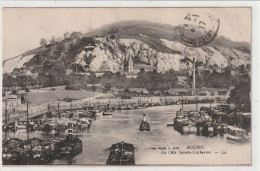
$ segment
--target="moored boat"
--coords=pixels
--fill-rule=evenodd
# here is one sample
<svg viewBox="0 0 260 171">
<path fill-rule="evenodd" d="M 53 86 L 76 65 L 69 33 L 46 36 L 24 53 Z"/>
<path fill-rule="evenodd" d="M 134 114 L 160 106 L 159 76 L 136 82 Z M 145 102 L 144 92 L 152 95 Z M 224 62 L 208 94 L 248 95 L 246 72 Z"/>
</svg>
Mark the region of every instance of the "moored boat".
<svg viewBox="0 0 260 171">
<path fill-rule="evenodd" d="M 113 115 L 112 112 L 108 111 L 106 111 L 102 113 L 104 116 L 111 115 Z"/>
<path fill-rule="evenodd" d="M 106 162 L 106 165 L 135 165 L 134 148 L 133 144 L 132 144 L 121 142 L 122 143 L 113 144 L 110 149 L 110 153 L 108 158 Z"/>
<path fill-rule="evenodd" d="M 79 125 L 81 130 L 82 129 L 90 128 L 91 124 L 91 121 L 88 119 L 84 118 L 80 118 L 78 125 Z"/>
<path fill-rule="evenodd" d="M 60 141 L 55 144 L 55 152 L 56 156 L 61 157 L 68 156 L 72 156 L 76 155 L 82 151 L 82 141 L 77 137 L 73 135 L 73 123 L 68 123 L 67 135 L 65 139 Z"/>
<path fill-rule="evenodd" d="M 233 140 L 237 141 L 241 141 L 246 140 L 246 130 L 245 130 L 241 128 L 235 127 L 237 126 L 232 126 L 228 125 L 227 127 L 227 131 L 226 135 L 227 133 L 227 138 Z"/>
<path fill-rule="evenodd" d="M 19 157 L 18 149 L 22 149 L 23 144 L 23 140 L 16 138 L 12 138 L 7 141 L 3 143 L 2 157 L 3 165 L 16 165 L 21 164 L 21 160 L 20 162 Z"/>
<path fill-rule="evenodd" d="M 15 123 L 15 127 L 16 131 L 18 129 L 26 129 L 27 127 L 27 121 L 16 121 Z"/>
<path fill-rule="evenodd" d="M 23 158 L 25 155 L 26 160 L 23 161 L 26 161 L 26 164 L 45 164 L 49 162 L 51 159 L 54 151 L 55 150 L 50 148 L 50 145 L 46 144 L 45 143 L 43 140 L 35 138 L 31 139 L 29 139 L 25 141 L 24 140 L 24 145 L 23 149 L 25 150 L 24 153 Z"/>
<path fill-rule="evenodd" d="M 189 128 L 188 125 L 190 124 L 190 120 L 188 118 L 177 116 L 179 117 L 174 118 L 174 129 L 181 133 L 182 134 L 189 132 Z"/>
</svg>

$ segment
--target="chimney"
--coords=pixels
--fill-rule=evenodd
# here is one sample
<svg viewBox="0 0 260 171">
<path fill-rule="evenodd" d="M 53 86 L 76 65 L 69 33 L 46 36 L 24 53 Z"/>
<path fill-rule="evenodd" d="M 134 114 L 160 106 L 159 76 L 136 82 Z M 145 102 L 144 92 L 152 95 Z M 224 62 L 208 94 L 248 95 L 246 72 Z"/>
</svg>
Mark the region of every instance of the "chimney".
<svg viewBox="0 0 260 171">
<path fill-rule="evenodd" d="M 195 78 L 195 58 L 193 58 L 193 83 L 192 88 L 195 92 L 196 87 Z"/>
</svg>

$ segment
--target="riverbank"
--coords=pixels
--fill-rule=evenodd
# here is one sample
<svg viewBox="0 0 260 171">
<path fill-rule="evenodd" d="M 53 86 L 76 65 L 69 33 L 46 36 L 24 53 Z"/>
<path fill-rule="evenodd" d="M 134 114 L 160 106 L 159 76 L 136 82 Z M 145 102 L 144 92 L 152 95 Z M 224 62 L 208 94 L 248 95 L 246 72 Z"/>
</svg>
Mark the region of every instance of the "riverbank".
<svg viewBox="0 0 260 171">
<path fill-rule="evenodd" d="M 95 92 L 91 92 L 83 90 L 79 90 L 49 89 L 45 89 L 43 90 L 34 90 L 28 93 L 23 93 L 24 97 L 29 100 L 28 107 L 29 118 L 50 111 L 77 109 L 89 106 L 93 106 L 104 105 L 110 104 L 110 106 L 126 105 L 131 104 L 156 104 L 160 105 L 175 104 L 180 104 L 183 99 L 183 103 L 195 103 L 197 97 L 193 96 L 168 96 L 160 97 L 162 96 L 144 97 L 134 97 L 130 99 L 126 99 L 116 98 L 113 94 L 109 93 L 104 94 L 104 93 Z M 16 121 L 18 119 L 23 121 L 26 117 L 27 104 L 20 104 L 12 107 L 7 106 L 7 110 L 8 120 L 9 123 Z M 203 96 L 198 96 L 196 101 L 207 101 L 211 100 L 213 102 L 223 101 L 228 97 L 224 96 L 209 96 L 211 97 Z M 2 120 L 4 124 L 5 118 L 5 107 L 3 101 L 2 106 Z M 210 104 L 207 105 L 210 106 Z"/>
</svg>

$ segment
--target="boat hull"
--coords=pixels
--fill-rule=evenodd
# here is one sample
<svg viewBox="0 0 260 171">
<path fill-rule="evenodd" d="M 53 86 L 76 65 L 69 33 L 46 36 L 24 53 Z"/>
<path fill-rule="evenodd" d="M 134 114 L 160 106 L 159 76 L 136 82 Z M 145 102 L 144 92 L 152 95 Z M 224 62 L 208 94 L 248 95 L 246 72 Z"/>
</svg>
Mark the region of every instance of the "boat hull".
<svg viewBox="0 0 260 171">
<path fill-rule="evenodd" d="M 110 149 L 110 153 L 108 158 L 106 162 L 106 165 L 135 165 L 134 148 L 132 144 L 124 143 L 116 143 L 118 144 L 113 144 Z"/>
<path fill-rule="evenodd" d="M 150 131 L 150 126 L 148 122 L 144 122 L 144 120 L 140 125 L 139 130 L 142 131 Z"/>
<path fill-rule="evenodd" d="M 243 141 L 247 138 L 242 137 L 234 136 L 230 134 L 227 133 L 227 138 L 232 140 L 239 141 Z"/>
</svg>

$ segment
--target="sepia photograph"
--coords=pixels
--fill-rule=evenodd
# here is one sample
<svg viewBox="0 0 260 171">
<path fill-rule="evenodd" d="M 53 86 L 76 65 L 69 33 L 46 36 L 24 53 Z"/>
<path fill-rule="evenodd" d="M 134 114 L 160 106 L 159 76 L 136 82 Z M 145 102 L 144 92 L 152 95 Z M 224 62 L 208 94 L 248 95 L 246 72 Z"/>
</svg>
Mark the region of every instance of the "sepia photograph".
<svg viewBox="0 0 260 171">
<path fill-rule="evenodd" d="M 184 8 L 171 7 L 163 8 L 38 8 L 6 8 L 2 9 L 2 146 L 2 166 L 13 165 L 72 165 L 95 166 L 121 165 L 138 166 L 252 166 L 252 130 L 251 115 L 252 93 L 251 89 L 252 73 L 251 65 L 252 41 L 252 7 L 246 7 L 210 7 L 198 8 L 194 7 Z"/>
</svg>

